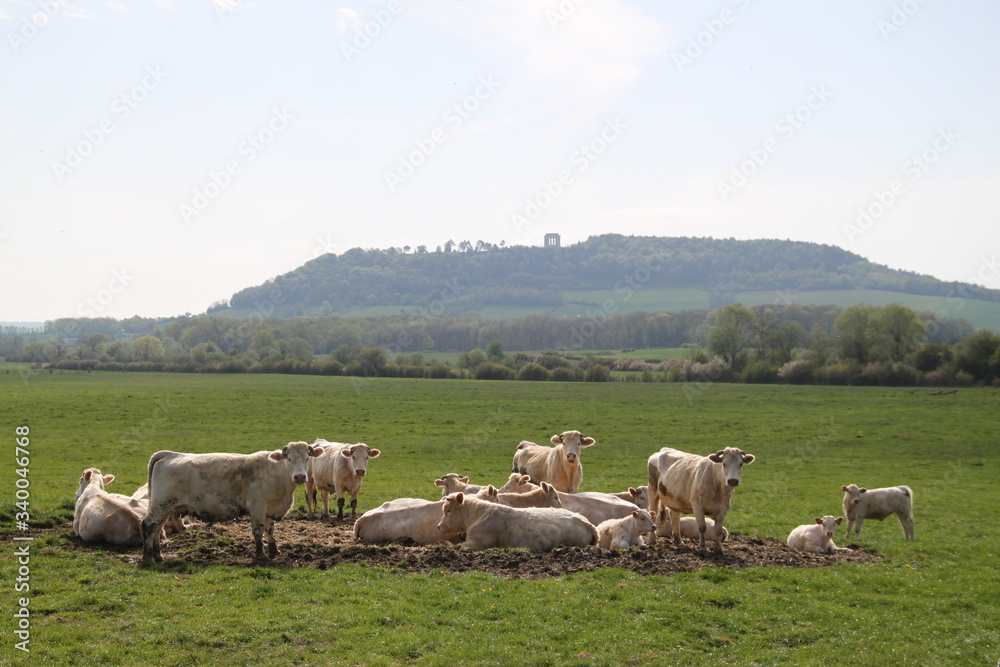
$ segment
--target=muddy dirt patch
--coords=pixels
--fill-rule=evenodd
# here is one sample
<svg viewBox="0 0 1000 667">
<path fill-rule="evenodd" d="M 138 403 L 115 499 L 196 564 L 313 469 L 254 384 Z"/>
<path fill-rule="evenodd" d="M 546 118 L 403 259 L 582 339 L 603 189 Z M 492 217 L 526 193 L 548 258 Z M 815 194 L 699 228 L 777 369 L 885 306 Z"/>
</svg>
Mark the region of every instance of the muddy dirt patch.
<svg viewBox="0 0 1000 667">
<path fill-rule="evenodd" d="M 196 524 L 185 532 L 168 538 L 162 545 L 164 560 L 180 559 L 192 565 L 213 565 L 330 568 L 342 563 L 356 563 L 404 572 L 425 573 L 436 570 L 459 572 L 476 571 L 512 578 L 540 579 L 608 567 L 615 567 L 643 574 L 667 575 L 712 566 L 736 569 L 753 566 L 822 567 L 841 562 L 877 562 L 884 559 L 855 544 L 846 545 L 855 551 L 824 555 L 795 551 L 773 538 L 731 536 L 724 544 L 724 555 L 718 556 L 711 551 L 705 556 L 698 554 L 693 541 L 676 548 L 664 538 L 651 547 L 615 551 L 592 548 L 558 548 L 544 554 L 517 549 L 496 549 L 474 552 L 449 544 L 423 546 L 362 544 L 354 539 L 351 522 L 331 523 L 305 518 L 300 512 L 293 512 L 275 526 L 275 534 L 281 553 L 272 562 L 255 562 L 249 520 L 243 519 L 209 525 Z M 78 538 L 69 537 L 69 525 L 51 531 L 67 537 L 63 544 L 70 550 L 103 550 L 127 562 L 139 562 L 142 548 L 123 548 L 82 543 Z"/>
</svg>

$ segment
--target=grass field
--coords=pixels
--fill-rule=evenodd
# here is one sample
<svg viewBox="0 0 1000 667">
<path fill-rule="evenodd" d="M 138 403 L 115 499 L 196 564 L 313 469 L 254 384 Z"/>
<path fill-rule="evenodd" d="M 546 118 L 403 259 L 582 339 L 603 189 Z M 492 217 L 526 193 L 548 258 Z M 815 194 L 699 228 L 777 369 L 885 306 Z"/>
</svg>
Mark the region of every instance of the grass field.
<svg viewBox="0 0 1000 667">
<path fill-rule="evenodd" d="M 529 383 L 245 375 L 23 373 L 0 364 L 0 430 L 7 435 L 9 467 L 3 469 L 0 523 L 6 541 L 0 576 L 7 588 L 1 664 L 214 665 L 218 664 L 377 665 L 681 665 L 724 664 L 995 665 L 1000 657 L 1000 530 L 993 515 L 1000 458 L 1000 392 L 967 389 L 946 397 L 911 389 L 693 384 Z M 437 497 L 432 479 L 452 470 L 494 483 L 506 478 L 515 444 L 524 438 L 540 441 L 572 427 L 598 439 L 584 454 L 584 490 L 618 490 L 644 482 L 647 455 L 666 445 L 705 454 L 728 445 L 739 446 L 759 457 L 746 471 L 726 525 L 736 534 L 784 538 L 792 527 L 823 514 L 840 514 L 840 484 L 911 485 L 915 493 L 917 542 L 905 542 L 896 519 L 867 523 L 859 543 L 887 559 L 880 563 L 805 570 L 754 568 L 737 571 L 713 567 L 666 578 L 610 569 L 539 581 L 507 579 L 477 573 L 413 575 L 355 565 L 325 570 L 168 564 L 147 569 L 122 562 L 118 553 L 68 550 L 59 532 L 30 544 L 30 592 L 13 592 L 18 566 L 12 547 L 15 489 L 15 428 L 30 427 L 30 511 L 33 526 L 62 526 L 71 516 L 78 476 L 90 465 L 116 475 L 119 491 L 129 492 L 144 481 L 146 460 L 156 450 L 248 452 L 279 447 L 291 440 L 365 441 L 384 453 L 371 463 L 359 510 L 400 496 Z M 30 597 L 31 656 L 14 649 L 15 609 L 21 595 Z M 301 489 L 295 507 L 305 506 Z"/>
</svg>

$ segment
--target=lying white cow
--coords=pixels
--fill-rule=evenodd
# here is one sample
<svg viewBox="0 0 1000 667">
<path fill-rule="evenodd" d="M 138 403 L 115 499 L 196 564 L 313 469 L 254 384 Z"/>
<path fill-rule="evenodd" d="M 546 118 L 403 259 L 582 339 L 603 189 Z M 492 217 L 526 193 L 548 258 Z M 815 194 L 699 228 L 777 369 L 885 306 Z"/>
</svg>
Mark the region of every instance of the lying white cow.
<svg viewBox="0 0 1000 667">
<path fill-rule="evenodd" d="M 680 517 L 680 533 L 682 538 L 696 540 L 700 538 L 700 533 L 697 521 L 694 517 Z M 655 537 L 664 537 L 671 536 L 673 532 L 669 513 L 666 513 L 662 521 L 658 522 L 655 532 Z M 711 517 L 705 517 L 705 524 L 706 526 L 705 537 L 706 541 L 716 541 L 716 524 Z M 721 529 L 720 541 L 726 541 L 729 535 L 729 531 L 723 527 Z"/>
<path fill-rule="evenodd" d="M 554 487 L 546 482 L 542 482 L 541 486 L 529 491 L 518 493 L 510 493 L 502 492 L 498 493 L 498 502 L 506 506 L 523 508 L 528 507 L 550 507 L 561 508 L 560 494 Z"/>
<path fill-rule="evenodd" d="M 455 473 L 449 473 L 434 481 L 436 486 L 442 487 L 442 497 L 454 493 L 461 492 L 469 494 L 476 494 L 482 490 L 485 486 L 469 484 L 469 477 Z M 529 476 L 516 473 L 511 473 L 507 482 L 497 490 L 501 493 L 524 493 L 539 488 L 538 485 L 532 484 Z"/>
<path fill-rule="evenodd" d="M 639 546 L 644 545 L 643 534 L 654 530 L 653 516 L 647 510 L 635 510 L 628 516 L 616 519 L 609 519 L 597 525 L 598 537 L 598 547 L 605 549 L 627 548 L 633 546 Z"/>
<path fill-rule="evenodd" d="M 460 546 L 470 549 L 479 550 L 494 547 L 526 548 L 538 551 L 547 551 L 559 546 L 590 546 L 597 543 L 597 532 L 595 527 L 582 516 L 564 509 L 550 508 L 513 508 L 457 493 L 445 497 L 442 517 L 437 528 L 445 534 L 466 533 L 466 539 Z"/>
<path fill-rule="evenodd" d="M 585 437 L 578 431 L 573 430 L 552 436 L 551 441 L 556 447 L 541 446 L 528 441 L 522 441 L 518 446 L 513 458 L 513 472 L 530 476 L 531 481 L 536 484 L 546 480 L 561 492 L 576 493 L 579 489 L 583 474 L 579 459 L 582 448 L 594 445 L 596 441 L 591 437 Z"/>
<path fill-rule="evenodd" d="M 90 468 L 85 470 L 80 479 L 78 490 L 75 495 L 75 504 L 73 526 L 73 532 L 86 542 L 107 542 L 112 544 L 133 546 L 141 543 L 141 523 L 145 512 L 131 506 L 129 497 L 118 494 L 109 494 L 104 488 L 114 480 L 114 475 L 103 475 L 99 469 Z"/>
<path fill-rule="evenodd" d="M 833 541 L 836 527 L 842 523 L 844 517 L 834 517 L 829 514 L 821 518 L 815 518 L 814 523 L 797 526 L 788 536 L 786 543 L 791 548 L 822 554 L 830 554 L 843 551 L 852 551 L 851 549 L 837 547 Z"/>
<path fill-rule="evenodd" d="M 649 509 L 649 495 L 647 486 L 642 486 L 638 487 L 630 487 L 627 491 L 610 494 L 631 503 L 642 509 Z"/>
<path fill-rule="evenodd" d="M 628 517 L 636 509 L 636 505 L 609 494 L 592 492 L 580 493 L 567 493 L 559 492 L 558 496 L 563 508 L 582 515 L 595 526 L 609 519 Z"/>
<path fill-rule="evenodd" d="M 142 524 L 144 547 L 143 561 L 163 561 L 160 550 L 161 528 L 168 515 L 175 510 L 192 514 L 206 521 L 219 521 L 234 518 L 243 513 L 249 513 L 255 544 L 257 560 L 264 559 L 263 536 L 267 535 L 269 556 L 273 558 L 279 552 L 273 534 L 273 524 L 284 516 L 293 503 L 295 488 L 306 481 L 309 459 L 322 453 L 323 448 L 302 442 L 291 442 L 280 450 L 257 452 L 249 455 L 225 453 L 195 454 L 160 451 L 151 456 L 148 466 L 150 510 Z"/>
<path fill-rule="evenodd" d="M 707 528 L 705 516 L 711 516 L 716 521 L 715 553 L 722 553 L 721 530 L 730 507 L 734 488 L 740 484 L 743 466 L 751 464 L 756 458 L 738 448 L 729 447 L 708 456 L 701 456 L 666 448 L 649 458 L 650 479 L 650 511 L 663 513 L 669 511 L 675 545 L 681 545 L 680 513 L 694 514 L 699 528 L 699 551 L 706 552 L 705 535 Z M 654 464 L 657 468 L 654 482 Z"/>
<path fill-rule="evenodd" d="M 379 507 L 364 513 L 354 524 L 354 535 L 359 541 L 378 544 L 383 543 L 411 541 L 419 545 L 424 545 L 447 541 L 457 541 L 461 536 L 461 532 L 443 534 L 437 527 L 443 515 L 444 500 L 433 501 L 410 498 L 402 498 L 386 502 Z M 480 491 L 476 496 L 490 502 L 497 502 L 498 495 L 495 488 L 489 487 Z"/>
<path fill-rule="evenodd" d="M 905 540 L 915 540 L 913 506 L 913 493 L 909 486 L 868 489 L 852 484 L 841 488 L 845 493 L 843 500 L 843 510 L 847 520 L 847 536 L 849 537 L 853 526 L 855 533 L 855 537 L 859 537 L 864 519 L 874 519 L 880 521 L 893 514 L 897 516 L 903 528 Z"/>
<path fill-rule="evenodd" d="M 329 516 L 329 498 L 331 493 L 336 493 L 338 509 L 337 520 L 342 520 L 346 492 L 351 495 L 350 507 L 352 517 L 356 516 L 357 499 L 366 475 L 368 460 L 380 456 L 380 451 L 362 443 L 352 444 L 332 443 L 319 439 L 313 445 L 323 447 L 323 453 L 310 461 L 306 483 L 306 499 L 309 517 L 313 517 L 316 503 L 317 489 L 322 492 L 323 517 Z"/>
</svg>

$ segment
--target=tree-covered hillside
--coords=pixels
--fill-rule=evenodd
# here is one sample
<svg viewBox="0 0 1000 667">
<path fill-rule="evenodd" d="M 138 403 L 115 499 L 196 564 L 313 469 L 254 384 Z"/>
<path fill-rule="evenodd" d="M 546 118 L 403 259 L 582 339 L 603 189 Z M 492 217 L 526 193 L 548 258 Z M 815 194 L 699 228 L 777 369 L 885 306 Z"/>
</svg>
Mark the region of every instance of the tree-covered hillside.
<svg viewBox="0 0 1000 667">
<path fill-rule="evenodd" d="M 484 242 L 449 242 L 434 252 L 420 245 L 414 253 L 403 249 L 352 249 L 338 256 L 332 253 L 316 258 L 293 271 L 233 295 L 228 308 L 265 311 L 266 315 L 288 316 L 310 312 L 335 313 L 357 306 L 445 304 L 451 314 L 470 312 L 487 305 L 522 305 L 555 306 L 563 304 L 562 290 L 614 290 L 641 287 L 693 287 L 711 292 L 739 292 L 753 290 L 822 290 L 873 289 L 943 297 L 964 288 L 961 284 L 944 282 L 929 276 L 891 269 L 834 246 L 789 241 L 692 238 L 638 237 L 611 234 L 592 237 L 578 244 L 556 248 L 517 246 L 501 248 Z M 1000 301 L 1000 291 L 979 288 L 974 295 L 977 299 Z M 216 304 L 211 311 L 225 310 L 227 304 Z"/>
</svg>

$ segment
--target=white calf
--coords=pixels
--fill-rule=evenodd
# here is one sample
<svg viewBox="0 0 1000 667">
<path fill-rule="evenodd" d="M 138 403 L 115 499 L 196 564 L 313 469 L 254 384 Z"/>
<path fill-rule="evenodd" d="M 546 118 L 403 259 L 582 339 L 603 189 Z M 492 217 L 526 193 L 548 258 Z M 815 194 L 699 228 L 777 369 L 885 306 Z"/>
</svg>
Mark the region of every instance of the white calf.
<svg viewBox="0 0 1000 667">
<path fill-rule="evenodd" d="M 852 484 L 841 488 L 845 493 L 843 500 L 843 510 L 847 520 L 847 536 L 849 537 L 853 526 L 855 533 L 855 537 L 859 537 L 864 519 L 874 519 L 880 521 L 895 513 L 903 527 L 905 540 L 914 540 L 913 492 L 908 486 L 868 489 Z"/>
<path fill-rule="evenodd" d="M 645 544 L 641 534 L 654 530 L 653 516 L 647 510 L 635 510 L 628 516 L 622 518 L 606 520 L 597 526 L 598 536 L 598 547 L 605 549 L 627 548 L 633 546 L 640 546 Z"/>
<path fill-rule="evenodd" d="M 141 523 L 145 512 L 129 505 L 130 498 L 117 494 L 110 494 L 103 488 L 114 480 L 114 475 L 103 475 L 99 469 L 89 467 L 81 476 L 78 490 L 75 495 L 75 504 L 73 526 L 73 532 L 86 542 L 107 542 L 112 544 L 133 546 L 142 543 Z"/>
<path fill-rule="evenodd" d="M 591 437 L 585 437 L 578 431 L 573 430 L 552 436 L 551 441 L 556 447 L 541 446 L 528 441 L 523 441 L 518 445 L 513 458 L 513 472 L 528 475 L 533 483 L 538 484 L 542 481 L 547 481 L 561 492 L 576 493 L 579 489 L 583 474 L 579 459 L 582 448 L 594 445 L 596 441 Z"/>
<path fill-rule="evenodd" d="M 829 514 L 821 518 L 815 518 L 813 524 L 801 525 L 792 530 L 785 543 L 791 548 L 822 554 L 830 554 L 841 551 L 851 551 L 851 549 L 837 547 L 833 541 L 836 527 L 843 521 L 843 517 L 834 517 Z"/>
<path fill-rule="evenodd" d="M 313 444 L 324 448 L 323 453 L 310 461 L 306 483 L 306 499 L 309 517 L 314 516 L 317 490 L 322 491 L 323 517 L 329 516 L 329 498 L 331 493 L 336 493 L 338 509 L 337 520 L 342 520 L 346 492 L 352 496 L 350 504 L 352 517 L 356 516 L 357 499 L 366 476 L 368 460 L 379 456 L 380 451 L 362 443 L 353 444 L 333 443 L 320 439 Z"/>
</svg>

